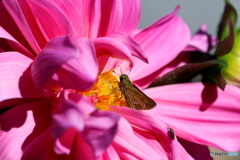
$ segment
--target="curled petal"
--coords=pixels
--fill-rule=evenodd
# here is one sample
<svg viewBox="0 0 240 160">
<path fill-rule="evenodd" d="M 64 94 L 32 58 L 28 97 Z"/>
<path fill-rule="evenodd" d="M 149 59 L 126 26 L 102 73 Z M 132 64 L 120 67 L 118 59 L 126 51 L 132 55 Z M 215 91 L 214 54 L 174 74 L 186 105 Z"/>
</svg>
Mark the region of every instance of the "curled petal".
<svg viewBox="0 0 240 160">
<path fill-rule="evenodd" d="M 54 121 L 52 131 L 55 138 L 57 138 L 61 136 L 66 130 L 70 128 L 74 128 L 79 131 L 83 131 L 84 127 L 84 113 L 83 113 L 79 110 L 77 106 L 73 101 L 69 100 L 67 92 L 63 91 L 60 96 L 59 98 L 58 105 L 55 112 L 57 113 L 53 114 L 53 119 Z M 88 101 L 88 99 L 84 97 L 79 95 L 79 101 L 80 101 L 85 104 L 85 108 L 91 107 L 92 109 L 92 105 Z"/>
<path fill-rule="evenodd" d="M 140 45 L 133 40 L 130 36 L 120 33 L 115 33 L 108 36 L 111 37 L 120 41 L 130 50 L 132 56 L 134 56 L 140 59 L 146 63 L 148 63 L 147 57 L 146 56 L 143 50 Z"/>
<path fill-rule="evenodd" d="M 70 132 L 69 129 L 74 129 L 78 131 L 83 139 L 89 144 L 92 149 L 94 154 L 96 157 L 102 154 L 106 149 L 112 141 L 116 133 L 117 129 L 117 123 L 120 117 L 119 115 L 106 111 L 98 111 L 92 105 L 87 98 L 81 95 L 75 93 L 71 93 L 67 94 L 64 90 L 64 93 L 61 93 L 58 106 L 55 112 L 57 112 L 53 115 L 54 121 L 52 130 L 53 134 L 56 139 L 55 146 L 55 151 L 58 153 L 64 153 L 69 154 L 71 145 L 73 138 L 70 143 L 68 138 L 74 136 L 66 136 L 66 134 L 73 133 L 74 131 Z"/>
<path fill-rule="evenodd" d="M 93 42 L 96 49 L 96 50 L 98 57 L 105 55 L 109 55 L 107 56 L 121 59 L 126 60 L 130 63 L 130 67 L 134 66 L 133 65 L 133 61 L 132 56 L 130 51 L 126 45 L 120 41 L 117 40 L 113 38 L 107 37 L 99 37 L 101 38 L 94 39 Z"/>
<path fill-rule="evenodd" d="M 79 90 L 85 90 L 90 88 L 95 81 L 98 71 L 97 59 L 95 53 L 95 51 L 90 40 L 83 38 L 72 39 L 67 36 L 61 36 L 52 39 L 42 51 L 39 55 L 34 61 L 32 67 L 32 77 L 36 84 L 36 88 L 40 89 L 46 85 L 51 80 L 59 84 L 65 88 L 69 88 Z"/>
<path fill-rule="evenodd" d="M 106 111 L 95 111 L 90 115 L 86 121 L 85 128 L 83 132 L 81 133 L 83 137 L 90 145 L 93 149 L 94 153 L 96 157 L 102 154 L 111 143 L 117 131 L 117 124 L 120 117 L 120 116 L 114 113 Z"/>
<path fill-rule="evenodd" d="M 63 91 L 60 95 L 57 107 L 54 114 L 53 115 L 53 120 L 52 133 L 56 141 L 55 142 L 55 146 L 54 148 L 56 153 L 61 154 L 69 154 L 70 152 L 71 146 L 73 142 L 73 138 L 76 134 L 77 132 L 81 132 L 84 130 L 85 124 L 85 120 L 86 116 L 90 114 L 97 109 L 92 106 L 92 105 L 87 98 L 78 94 L 73 93 L 69 93 L 65 91 Z"/>
</svg>

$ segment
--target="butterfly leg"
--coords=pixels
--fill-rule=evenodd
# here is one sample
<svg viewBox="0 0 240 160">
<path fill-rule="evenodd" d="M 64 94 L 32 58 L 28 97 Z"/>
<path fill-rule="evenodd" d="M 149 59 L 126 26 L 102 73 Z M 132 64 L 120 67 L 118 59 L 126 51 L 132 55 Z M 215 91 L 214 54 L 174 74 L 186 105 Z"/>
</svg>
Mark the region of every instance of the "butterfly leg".
<svg viewBox="0 0 240 160">
<path fill-rule="evenodd" d="M 116 89 L 119 90 L 121 89 L 118 87 L 115 88 L 111 91 L 109 95 L 111 95 Z"/>
</svg>

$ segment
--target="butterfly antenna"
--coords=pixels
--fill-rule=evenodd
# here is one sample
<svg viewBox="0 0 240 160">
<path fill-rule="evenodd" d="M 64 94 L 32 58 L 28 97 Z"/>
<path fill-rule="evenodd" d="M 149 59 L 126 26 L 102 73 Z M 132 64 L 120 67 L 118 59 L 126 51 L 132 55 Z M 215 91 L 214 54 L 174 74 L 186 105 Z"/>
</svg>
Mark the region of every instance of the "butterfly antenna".
<svg viewBox="0 0 240 160">
<path fill-rule="evenodd" d="M 126 75 L 129 75 L 131 73 L 131 69 L 128 74 Z"/>
<path fill-rule="evenodd" d="M 119 65 L 114 68 L 119 67 L 120 69 L 120 71 L 122 75 L 122 70 L 120 65 Z M 113 72 L 115 73 L 119 75 L 119 74 L 114 71 Z"/>
<path fill-rule="evenodd" d="M 122 75 L 122 70 L 120 65 L 117 66 L 120 68 L 120 71 Z"/>
</svg>

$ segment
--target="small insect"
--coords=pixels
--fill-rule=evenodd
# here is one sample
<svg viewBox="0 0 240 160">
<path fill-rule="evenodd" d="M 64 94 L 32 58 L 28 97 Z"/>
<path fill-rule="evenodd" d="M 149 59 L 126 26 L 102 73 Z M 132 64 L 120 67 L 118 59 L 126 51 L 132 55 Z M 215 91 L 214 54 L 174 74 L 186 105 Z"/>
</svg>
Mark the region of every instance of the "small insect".
<svg viewBox="0 0 240 160">
<path fill-rule="evenodd" d="M 129 79 L 128 75 L 124 74 L 120 75 L 120 81 L 118 85 L 119 85 L 120 90 L 122 93 L 126 101 L 127 105 L 127 107 L 138 110 L 148 110 L 153 108 L 156 106 L 156 102 L 150 98 L 146 95 L 133 84 L 132 83 Z"/>
<path fill-rule="evenodd" d="M 173 129 L 171 128 L 169 128 L 169 135 L 172 140 L 174 140 L 175 134 Z"/>
</svg>

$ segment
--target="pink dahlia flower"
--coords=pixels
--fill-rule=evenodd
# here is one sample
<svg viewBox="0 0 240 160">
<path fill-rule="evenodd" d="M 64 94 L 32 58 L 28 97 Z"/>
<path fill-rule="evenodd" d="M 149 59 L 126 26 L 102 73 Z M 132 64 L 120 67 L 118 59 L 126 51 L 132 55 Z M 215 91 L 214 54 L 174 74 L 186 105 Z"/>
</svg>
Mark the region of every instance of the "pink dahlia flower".
<svg viewBox="0 0 240 160">
<path fill-rule="evenodd" d="M 139 111 L 119 106 L 126 106 L 124 100 L 119 100 L 119 91 L 109 94 L 116 86 L 116 78 L 111 71 L 120 64 L 124 72 L 132 67 L 130 76 L 131 80 L 142 89 L 161 73 L 161 68 L 173 60 L 184 48 L 188 44 L 190 37 L 189 31 L 185 23 L 176 14 L 178 9 L 142 31 L 137 29 L 140 16 L 140 6 L 139 1 L 110 0 L 92 1 L 68 1 L 2 0 L 0 8 L 0 34 L 1 38 L 0 71 L 0 90 L 0 108 L 14 107 L 3 113 L 0 118 L 1 129 L 0 134 L 0 159 L 155 159 L 193 159 L 179 143 L 176 137 L 173 141 L 169 135 L 168 125 L 174 129 L 177 136 L 201 144 L 214 146 L 227 150 L 239 150 L 239 129 L 234 125 L 239 125 L 239 101 L 235 96 L 240 92 L 233 87 L 228 87 L 224 93 L 209 84 L 205 84 L 205 88 L 199 83 L 172 85 L 145 90 L 145 93 L 157 102 L 156 108 L 149 111 Z M 220 131 L 222 121 L 228 132 Z M 209 94 L 212 89 L 216 89 L 215 94 Z M 196 128 L 196 124 L 202 127 Z"/>
</svg>

